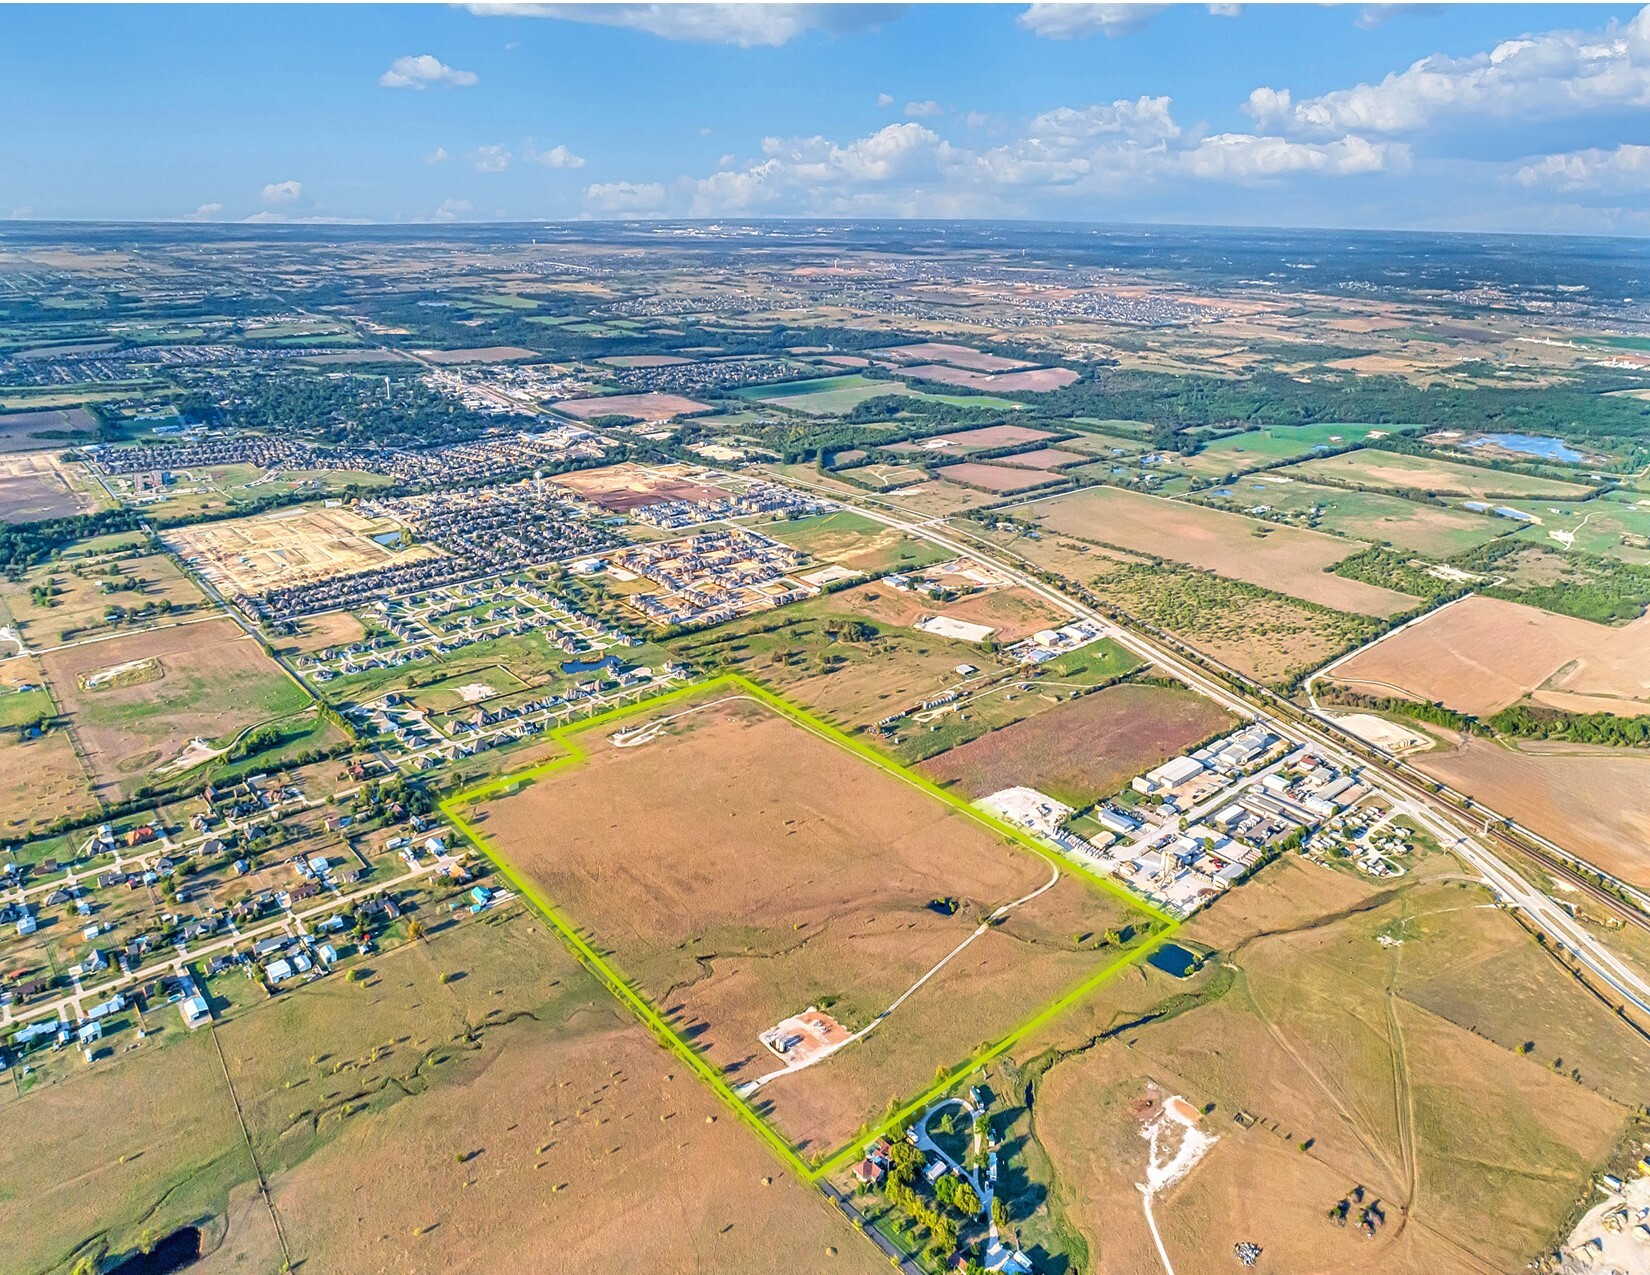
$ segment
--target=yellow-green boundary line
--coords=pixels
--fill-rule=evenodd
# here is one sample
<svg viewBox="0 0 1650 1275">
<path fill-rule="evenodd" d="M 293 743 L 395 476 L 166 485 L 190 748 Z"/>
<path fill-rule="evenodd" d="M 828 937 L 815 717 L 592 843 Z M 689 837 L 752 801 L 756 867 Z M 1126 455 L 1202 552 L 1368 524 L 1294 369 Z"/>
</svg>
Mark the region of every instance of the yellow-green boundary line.
<svg viewBox="0 0 1650 1275">
<path fill-rule="evenodd" d="M 881 1135 L 918 1112 L 973 1071 L 1002 1054 L 1160 945 L 1179 927 L 1179 921 L 1113 881 L 1043 847 L 1019 829 L 983 811 L 745 677 L 728 673 L 552 729 L 549 737 L 566 750 L 563 756 L 484 782 L 441 800 L 439 810 L 545 919 L 575 956 L 669 1048 L 677 1055 L 806 1182 L 814 1182 L 858 1157 L 863 1142 Z M 1152 919 L 1154 931 L 1147 940 L 1096 972 L 999 1039 L 981 1046 L 872 1128 L 821 1160 L 809 1162 L 730 1085 L 720 1070 L 670 1026 L 658 1009 L 599 953 L 518 867 L 465 817 L 464 809 L 548 774 L 583 763 L 589 756 L 576 737 L 587 731 L 722 688 L 735 689 L 795 723 L 878 767 L 1043 859 L 1058 866 Z"/>
</svg>

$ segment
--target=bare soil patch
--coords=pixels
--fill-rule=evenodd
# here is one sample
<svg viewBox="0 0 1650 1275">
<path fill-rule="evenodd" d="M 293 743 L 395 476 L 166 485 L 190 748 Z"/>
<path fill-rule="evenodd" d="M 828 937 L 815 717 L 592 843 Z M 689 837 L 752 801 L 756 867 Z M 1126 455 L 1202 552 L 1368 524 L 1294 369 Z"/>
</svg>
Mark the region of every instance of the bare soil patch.
<svg viewBox="0 0 1650 1275">
<path fill-rule="evenodd" d="M 678 416 L 709 411 L 709 406 L 681 395 L 662 393 L 639 393 L 563 401 L 553 404 L 556 410 L 581 420 L 607 416 L 624 416 L 637 418 L 646 422 L 665 421 Z"/>
<path fill-rule="evenodd" d="M 939 363 L 980 372 L 997 372 L 1030 367 L 1026 361 L 992 354 L 962 345 L 937 342 L 923 342 L 874 351 L 875 357 L 905 363 Z"/>
<path fill-rule="evenodd" d="M 552 481 L 602 508 L 621 513 L 647 504 L 670 500 L 713 500 L 725 495 L 724 490 L 693 480 L 684 466 L 643 467 L 626 462 L 618 465 L 573 472 L 558 476 Z"/>
<path fill-rule="evenodd" d="M 1035 469 L 1014 468 L 984 463 L 963 463 L 944 467 L 935 471 L 940 478 L 967 486 L 980 487 L 994 492 L 1013 493 L 1056 484 L 1062 480 L 1059 475 Z"/>
<path fill-rule="evenodd" d="M 492 346 L 460 349 L 434 349 L 414 351 L 418 357 L 437 364 L 486 363 L 539 359 L 543 357 L 538 351 L 515 346 Z"/>
<path fill-rule="evenodd" d="M 1393 694 L 1445 706 L 1484 717 L 1527 697 L 1557 708 L 1615 712 L 1629 717 L 1650 711 L 1650 616 L 1619 629 L 1484 596 L 1472 596 L 1364 651 L 1335 670 L 1334 679 L 1371 694 Z"/>
</svg>

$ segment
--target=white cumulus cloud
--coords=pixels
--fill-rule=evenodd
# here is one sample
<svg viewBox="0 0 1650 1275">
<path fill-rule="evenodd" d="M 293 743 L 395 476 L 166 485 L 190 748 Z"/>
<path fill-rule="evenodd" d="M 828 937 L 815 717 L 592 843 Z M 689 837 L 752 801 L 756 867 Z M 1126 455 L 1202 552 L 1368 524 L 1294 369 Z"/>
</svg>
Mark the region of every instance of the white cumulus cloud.
<svg viewBox="0 0 1650 1275">
<path fill-rule="evenodd" d="M 920 101 L 912 101 L 907 103 L 904 109 L 904 114 L 909 118 L 930 118 L 943 115 L 944 107 L 937 101 L 931 99 Z"/>
<path fill-rule="evenodd" d="M 398 57 L 378 79 L 380 87 L 421 91 L 432 86 L 449 87 L 469 87 L 478 83 L 478 77 L 474 72 L 456 69 L 429 54 Z"/>
<path fill-rule="evenodd" d="M 583 192 L 587 211 L 594 213 L 626 213 L 644 214 L 661 211 L 666 199 L 665 187 L 659 183 L 635 183 L 620 181 L 611 183 L 598 183 L 587 186 Z"/>
<path fill-rule="evenodd" d="M 194 211 L 183 215 L 182 220 L 189 221 L 205 221 L 213 219 L 222 213 L 224 205 L 220 202 L 201 203 Z"/>
<path fill-rule="evenodd" d="M 586 166 L 586 159 L 572 152 L 567 146 L 559 144 L 547 151 L 537 151 L 530 141 L 524 151 L 523 159 L 554 169 L 580 169 Z"/>
<path fill-rule="evenodd" d="M 1099 34 L 1112 38 L 1133 33 L 1150 24 L 1169 5 L 1149 3 L 1069 3 L 1058 0 L 1052 3 L 1033 3 L 1016 19 L 1019 26 L 1045 38 L 1065 40 Z"/>
<path fill-rule="evenodd" d="M 294 179 L 285 181 L 268 183 L 261 190 L 261 201 L 267 204 L 283 204 L 295 202 L 302 196 L 302 183 Z"/>
<path fill-rule="evenodd" d="M 479 146 L 470 156 L 475 171 L 482 173 L 498 173 L 508 168 L 512 158 L 511 152 L 501 145 L 495 144 Z"/>
<path fill-rule="evenodd" d="M 1650 188 L 1650 145 L 1623 144 L 1612 149 L 1590 148 L 1562 154 L 1549 155 L 1519 167 L 1513 179 L 1525 188 L 1552 187 L 1565 192 L 1586 190 L 1641 191 Z"/>
<path fill-rule="evenodd" d="M 441 222 L 453 222 L 461 219 L 473 211 L 473 207 L 469 200 L 450 198 L 443 201 L 434 214 L 434 220 Z"/>
<path fill-rule="evenodd" d="M 1402 133 L 1418 131 L 1443 118 L 1470 116 L 1539 120 L 1597 110 L 1640 109 L 1650 105 L 1650 7 L 1623 26 L 1614 22 L 1597 31 L 1557 30 L 1510 39 L 1489 50 L 1460 57 L 1436 53 L 1374 83 L 1364 83 L 1298 101 L 1288 88 L 1259 87 L 1252 92 L 1246 109 L 1262 128 L 1311 133 Z"/>
<path fill-rule="evenodd" d="M 834 35 L 880 25 L 898 16 L 905 6 L 897 4 L 762 3 L 623 3 L 575 4 L 507 3 L 470 3 L 469 10 L 477 15 L 546 18 L 613 26 L 642 31 L 670 40 L 726 44 L 744 48 L 781 46 L 814 29 Z"/>
<path fill-rule="evenodd" d="M 446 162 L 450 158 L 449 154 L 444 147 L 437 147 L 435 150 L 424 156 L 423 162 L 428 165 L 434 165 Z"/>
</svg>

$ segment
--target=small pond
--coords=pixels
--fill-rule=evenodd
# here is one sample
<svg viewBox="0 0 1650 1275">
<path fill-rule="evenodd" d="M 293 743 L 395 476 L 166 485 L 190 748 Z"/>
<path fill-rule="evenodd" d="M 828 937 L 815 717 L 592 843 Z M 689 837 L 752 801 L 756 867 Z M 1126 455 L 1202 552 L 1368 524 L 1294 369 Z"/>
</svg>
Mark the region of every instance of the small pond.
<svg viewBox="0 0 1650 1275">
<path fill-rule="evenodd" d="M 1184 947 L 1173 943 L 1168 943 L 1154 950 L 1147 958 L 1147 963 L 1156 968 L 1177 978 L 1184 978 L 1196 970 L 1203 959 Z"/>
</svg>

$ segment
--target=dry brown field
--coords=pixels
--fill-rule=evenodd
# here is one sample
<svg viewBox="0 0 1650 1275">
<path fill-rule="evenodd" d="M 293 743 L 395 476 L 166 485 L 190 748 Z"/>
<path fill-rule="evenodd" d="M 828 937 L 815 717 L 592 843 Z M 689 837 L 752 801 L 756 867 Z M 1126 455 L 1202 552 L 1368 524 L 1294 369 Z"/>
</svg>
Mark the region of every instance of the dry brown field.
<svg viewBox="0 0 1650 1275">
<path fill-rule="evenodd" d="M 60 649 L 43 655 L 40 662 L 56 702 L 67 717 L 102 792 L 124 792 L 148 776 L 154 768 L 175 758 L 193 737 L 225 742 L 247 727 L 300 711 L 309 704 L 309 697 L 233 622 L 225 618 L 184 624 Z"/>
<path fill-rule="evenodd" d="M 1017 641 L 1045 628 L 1057 627 L 1067 619 L 1030 590 L 1020 588 L 994 589 L 941 603 L 911 592 L 895 590 L 883 583 L 872 583 L 834 594 L 832 607 L 887 624 L 910 627 L 926 616 L 937 615 L 994 628 L 994 640 L 1005 643 Z"/>
<path fill-rule="evenodd" d="M 1495 497 L 1574 499 L 1592 490 L 1580 484 L 1486 469 L 1423 456 L 1362 449 L 1294 464 L 1277 472 L 1285 475 L 1327 479 L 1382 488 L 1406 488 L 1441 495 L 1454 495 L 1483 500 Z"/>
<path fill-rule="evenodd" d="M 913 379 L 985 391 L 1016 392 L 1044 392 L 1062 388 L 1078 379 L 1079 373 L 1062 367 L 1034 369 L 996 373 L 983 373 L 937 364 L 902 367 L 899 374 Z"/>
<path fill-rule="evenodd" d="M 1445 705 L 1459 711 L 1484 717 L 1527 697 L 1552 707 L 1584 712 L 1607 711 L 1631 717 L 1650 711 L 1650 617 L 1616 628 L 1475 594 L 1396 634 L 1338 667 L 1333 680 L 1374 695 L 1392 694 Z"/>
<path fill-rule="evenodd" d="M 1447 748 L 1412 756 L 1410 761 L 1428 775 L 1445 782 L 1612 873 L 1650 889 L 1650 753 L 1531 741 L 1514 750 L 1480 738 L 1468 738 Z"/>
<path fill-rule="evenodd" d="M 169 531 L 166 538 L 173 549 L 225 595 L 250 594 L 372 569 L 391 562 L 404 563 L 431 556 L 433 550 L 420 545 L 396 552 L 374 541 L 371 536 L 399 529 L 387 520 L 372 520 L 343 507 L 301 506 L 244 518 L 197 524 Z"/>
<path fill-rule="evenodd" d="M 1079 1046 L 1036 1082 L 1036 1134 L 1054 1163 L 1062 1214 L 1098 1248 L 1095 1270 L 1120 1275 L 1157 1267 L 1137 1188 L 1146 1164 L 1140 1126 L 1147 1086 L 1211 1107 L 1200 1126 L 1219 1141 L 1183 1180 L 1157 1195 L 1154 1216 L 1175 1270 L 1214 1271 L 1231 1265 L 1234 1242 L 1258 1242 L 1265 1268 L 1305 1272 L 1512 1271 L 1547 1246 L 1644 1092 L 1645 1043 L 1588 996 L 1479 888 L 1450 882 L 1451 861 L 1432 854 L 1419 875 L 1393 887 L 1289 858 L 1188 924 L 1181 938 L 1220 947 L 1219 961 L 1185 982 L 1134 970 L 1052 1028 L 1042 1044 Z M 1381 1203 L 1387 1220 L 1371 1240 L 1327 1220 L 1326 1212 L 1356 1184 Z M 1153 1006 L 1187 994 L 1200 999 L 1178 1016 L 1150 1022 Z M 1239 1111 L 1255 1120 L 1251 1129 L 1233 1121 Z"/>
<path fill-rule="evenodd" d="M 87 511 L 95 507 L 95 501 L 71 487 L 48 453 L 42 452 L 0 453 L 0 521 L 20 523 L 61 517 Z"/>
<path fill-rule="evenodd" d="M 1331 574 L 1326 569 L 1358 549 L 1357 543 L 1309 531 L 1275 526 L 1235 514 L 1113 488 L 1088 488 L 1023 507 L 1019 515 L 1031 518 L 1045 529 L 1181 562 L 1340 610 L 1385 617 L 1408 609 L 1416 600 L 1398 593 Z"/>
<path fill-rule="evenodd" d="M 929 517 L 943 518 L 992 502 L 998 498 L 995 494 L 935 479 L 883 492 L 883 502 L 903 511 Z"/>
<path fill-rule="evenodd" d="M 1014 493 L 1057 484 L 1065 480 L 1060 475 L 1036 469 L 1014 468 L 985 463 L 962 463 L 943 467 L 934 472 L 939 478 L 964 485 L 983 488 L 995 493 Z"/>
<path fill-rule="evenodd" d="M 813 1004 L 826 1009 L 852 1030 L 865 1026 L 973 932 L 981 915 L 1050 881 L 1051 866 L 957 810 L 757 703 L 707 692 L 696 710 L 637 747 L 621 747 L 597 731 L 582 739 L 590 757 L 483 807 L 479 830 L 542 889 L 736 1086 L 777 1067 L 758 1033 Z M 889 1099 L 919 1092 L 936 1070 L 1010 1029 L 1107 957 L 1078 947 L 1065 927 L 1075 910 L 1088 918 L 1083 930 L 1096 935 L 1128 915 L 1123 904 L 1062 879 L 1061 886 L 1025 905 L 1008 924 L 988 930 L 865 1040 L 808 1069 L 781 1077 L 757 1093 L 761 1111 L 807 1156 L 833 1151 L 883 1111 Z M 930 904 L 947 897 L 959 904 L 950 916 Z"/>
<path fill-rule="evenodd" d="M 620 355 L 598 358 L 596 362 L 608 366 L 623 368 L 653 368 L 688 364 L 694 361 L 684 357 L 667 355 Z"/>
<path fill-rule="evenodd" d="M 724 490 L 698 482 L 685 466 L 673 465 L 644 467 L 626 462 L 617 465 L 572 472 L 555 477 L 552 481 L 604 509 L 620 512 L 665 500 L 698 500 L 715 499 L 727 494 Z"/>
<path fill-rule="evenodd" d="M 995 464 L 1044 470 L 1055 469 L 1091 461 L 1092 457 L 1083 454 L 1054 447 L 1045 447 L 1033 451 L 997 458 Z"/>
<path fill-rule="evenodd" d="M 488 363 L 524 360 L 542 360 L 544 356 L 537 351 L 514 346 L 491 346 L 462 349 L 433 349 L 413 351 L 416 357 L 437 364 Z"/>
<path fill-rule="evenodd" d="M 925 455 L 944 453 L 961 454 L 982 450 L 1035 442 L 1054 437 L 1050 432 L 1021 426 L 1000 425 L 990 426 L 931 436 L 917 441 L 896 443 L 889 446 L 887 451 Z"/>
<path fill-rule="evenodd" d="M 1024 368 L 1032 366 L 1025 361 L 980 351 L 967 346 L 937 342 L 924 342 L 876 350 L 873 354 L 880 359 L 886 359 L 902 363 L 940 363 L 980 372 L 996 372 Z"/>
<path fill-rule="evenodd" d="M 359 618 L 350 611 L 337 611 L 303 617 L 297 621 L 298 633 L 284 640 L 276 649 L 281 655 L 308 654 L 329 648 L 345 646 L 361 641 L 367 636 L 367 630 Z"/>
<path fill-rule="evenodd" d="M 51 824 L 64 816 L 90 818 L 99 810 L 92 788 L 68 735 L 58 727 L 33 740 L 22 740 L 13 730 L 0 731 L 0 839 L 10 840 Z"/>
<path fill-rule="evenodd" d="M 1017 785 L 1033 787 L 1077 809 L 1123 788 L 1131 778 L 1188 749 L 1220 730 L 1236 727 L 1237 721 L 1207 698 L 1191 692 L 1154 686 L 1118 685 L 1083 696 L 980 737 L 920 764 L 917 769 L 943 786 L 955 788 L 971 800 Z"/>
<path fill-rule="evenodd" d="M 555 410 L 582 420 L 615 415 L 633 417 L 647 422 L 664 421 L 682 415 L 709 411 L 709 406 L 681 395 L 662 393 L 636 393 L 563 401 L 554 404 Z"/>
<path fill-rule="evenodd" d="M 793 1178 L 753 1135 L 583 972 L 537 918 L 520 908 L 434 928 L 428 940 L 370 958 L 358 983 L 337 976 L 237 1012 L 213 1028 L 186 1034 L 171 1005 L 148 1014 L 149 1037 L 136 1049 L 68 1070 L 17 1098 L 10 1084 L 0 1094 L 0 1178 L 11 1199 L 47 1199 L 49 1209 L 0 1209 L 7 1270 L 29 1275 L 66 1271 L 74 1247 L 100 1234 L 116 1254 L 133 1247 L 145 1226 L 159 1232 L 207 1216 L 212 1250 L 197 1269 L 211 1274 L 266 1275 L 290 1259 L 293 1270 L 417 1273 L 553 1268 L 615 1271 L 615 1255 L 669 1272 L 787 1272 L 807 1253 L 808 1269 L 862 1275 L 884 1261 L 817 1192 Z M 251 1148 L 267 1178 L 286 1250 L 253 1183 Z"/>
</svg>

